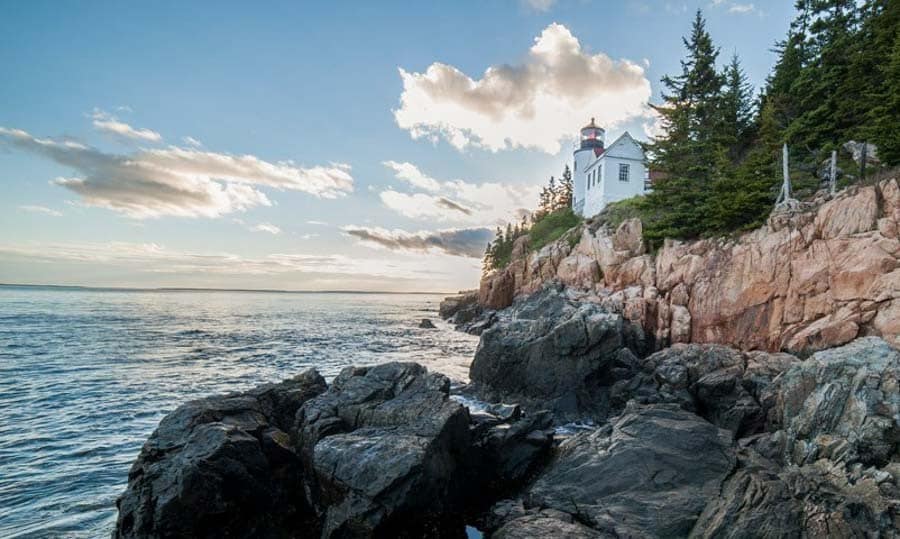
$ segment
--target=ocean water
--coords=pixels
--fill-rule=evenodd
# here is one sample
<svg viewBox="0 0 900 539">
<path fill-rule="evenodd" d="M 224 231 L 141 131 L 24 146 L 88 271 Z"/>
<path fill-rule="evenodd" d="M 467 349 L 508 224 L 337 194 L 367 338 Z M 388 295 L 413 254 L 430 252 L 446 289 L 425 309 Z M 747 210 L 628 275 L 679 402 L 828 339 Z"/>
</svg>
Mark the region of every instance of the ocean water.
<svg viewBox="0 0 900 539">
<path fill-rule="evenodd" d="M 158 421 L 180 403 L 212 394 L 242 390 L 261 383 L 277 381 L 313 366 L 329 379 L 349 364 L 369 364 L 395 360 L 416 361 L 456 379 L 464 379 L 478 339 L 455 331 L 436 317 L 439 295 L 272 293 L 216 291 L 122 291 L 28 287 L 0 287 L 0 537 L 108 537 L 115 524 L 115 499 L 125 488 L 129 467 Z M 432 318 L 439 330 L 418 329 L 417 324 L 422 317 Z"/>
</svg>

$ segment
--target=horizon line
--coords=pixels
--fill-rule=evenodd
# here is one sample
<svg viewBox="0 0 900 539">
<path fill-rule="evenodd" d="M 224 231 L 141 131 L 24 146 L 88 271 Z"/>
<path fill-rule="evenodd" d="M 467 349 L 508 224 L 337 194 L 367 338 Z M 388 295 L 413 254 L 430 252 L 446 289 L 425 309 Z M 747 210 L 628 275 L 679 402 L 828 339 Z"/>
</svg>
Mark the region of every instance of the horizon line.
<svg viewBox="0 0 900 539">
<path fill-rule="evenodd" d="M 226 292 L 259 293 L 308 294 L 320 293 L 325 294 L 370 294 L 375 295 L 379 294 L 392 295 L 435 295 L 446 294 L 453 295 L 459 292 L 435 291 L 401 292 L 397 291 L 362 290 L 344 290 L 340 289 L 318 290 L 263 289 L 239 288 L 191 287 L 126 287 L 53 284 L 18 283 L 0 283 L 0 288 L 16 287 L 25 288 L 49 288 L 106 291 L 131 292 Z"/>
</svg>

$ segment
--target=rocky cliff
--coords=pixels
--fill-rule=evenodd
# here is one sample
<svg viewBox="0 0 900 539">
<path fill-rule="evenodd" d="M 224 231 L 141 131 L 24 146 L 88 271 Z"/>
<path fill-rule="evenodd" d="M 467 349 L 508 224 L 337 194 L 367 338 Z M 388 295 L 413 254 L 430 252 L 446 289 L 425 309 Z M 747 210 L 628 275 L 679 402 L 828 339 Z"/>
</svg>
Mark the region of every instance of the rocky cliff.
<svg viewBox="0 0 900 539">
<path fill-rule="evenodd" d="M 873 185 L 847 189 L 832 199 L 824 195 L 795 212 L 773 213 L 765 227 L 732 239 L 707 239 L 690 242 L 669 241 L 655 254 L 646 252 L 639 220 L 627 220 L 613 231 L 598 223 L 586 223 L 576 245 L 561 240 L 529 254 L 525 236 L 514 247 L 513 260 L 504 270 L 486 276 L 480 284 L 479 303 L 487 309 L 501 309 L 510 305 L 514 298 L 536 292 L 547 282 L 556 280 L 581 293 L 583 301 L 599 303 L 609 312 L 621 313 L 626 319 L 640 324 L 660 347 L 670 343 L 722 343 L 743 349 L 811 351 L 844 344 L 859 336 L 874 335 L 900 346 L 900 187 L 895 177 Z"/>
</svg>

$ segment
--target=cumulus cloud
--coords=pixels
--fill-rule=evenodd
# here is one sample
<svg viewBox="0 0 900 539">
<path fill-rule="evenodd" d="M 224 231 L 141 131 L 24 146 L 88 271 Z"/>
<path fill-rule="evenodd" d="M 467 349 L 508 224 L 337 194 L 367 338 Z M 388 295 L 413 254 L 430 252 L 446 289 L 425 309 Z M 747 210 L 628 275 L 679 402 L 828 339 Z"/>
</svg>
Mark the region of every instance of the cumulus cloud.
<svg viewBox="0 0 900 539">
<path fill-rule="evenodd" d="M 261 232 L 266 232 L 275 235 L 282 233 L 280 227 L 270 223 L 260 223 L 250 228 L 251 230 Z"/>
<path fill-rule="evenodd" d="M 401 230 L 388 230 L 380 228 L 353 226 L 343 227 L 344 232 L 368 245 L 397 251 L 438 252 L 460 257 L 479 258 L 483 255 L 486 246 L 493 238 L 493 232 L 487 228 L 448 229 L 432 231 L 409 232 Z"/>
<path fill-rule="evenodd" d="M 384 165 L 395 172 L 396 177 L 428 192 L 406 193 L 393 189 L 383 190 L 379 196 L 385 206 L 396 212 L 409 218 L 434 220 L 464 224 L 500 224 L 519 219 L 538 198 L 539 186 L 517 186 L 496 182 L 473 183 L 460 180 L 440 181 L 425 174 L 414 163 L 386 161 Z"/>
<path fill-rule="evenodd" d="M 490 66 L 479 79 L 474 79 L 453 66 L 436 62 L 420 73 L 399 69 L 403 85 L 399 108 L 393 112 L 397 124 L 416 138 L 445 139 L 459 150 L 472 146 L 481 147 L 494 151 L 518 147 L 535 148 L 553 154 L 560 152 L 562 141 L 576 134 L 575 130 L 593 116 L 601 125 L 612 127 L 647 113 L 651 87 L 642 66 L 628 60 L 614 60 L 602 52 L 592 54 L 584 50 L 578 39 L 564 25 L 553 23 L 544 29 L 531 48 L 523 64 Z"/>
<path fill-rule="evenodd" d="M 35 213 L 39 213 L 55 217 L 61 217 L 63 213 L 53 209 L 44 206 L 34 205 L 23 205 L 18 208 L 28 212 Z"/>
<path fill-rule="evenodd" d="M 163 138 L 159 133 L 149 129 L 141 129 L 135 128 L 126 123 L 120 121 L 116 118 L 108 113 L 98 109 L 95 109 L 92 115 L 93 121 L 93 125 L 97 130 L 115 135 L 123 138 L 149 142 L 160 142 Z"/>
<path fill-rule="evenodd" d="M 233 155 L 171 146 L 164 149 L 145 149 L 129 154 L 110 154 L 74 141 L 37 138 L 22 130 L 0 127 L 0 141 L 22 150 L 32 152 L 73 170 L 78 175 L 67 178 L 57 178 L 54 183 L 78 194 L 85 205 L 107 208 L 134 218 L 150 218 L 163 216 L 214 217 L 259 206 L 271 206 L 269 198 L 260 188 L 301 191 L 321 198 L 336 198 L 354 190 L 349 165 L 339 164 L 306 168 L 297 166 L 292 161 L 268 162 L 251 155 Z"/>
</svg>

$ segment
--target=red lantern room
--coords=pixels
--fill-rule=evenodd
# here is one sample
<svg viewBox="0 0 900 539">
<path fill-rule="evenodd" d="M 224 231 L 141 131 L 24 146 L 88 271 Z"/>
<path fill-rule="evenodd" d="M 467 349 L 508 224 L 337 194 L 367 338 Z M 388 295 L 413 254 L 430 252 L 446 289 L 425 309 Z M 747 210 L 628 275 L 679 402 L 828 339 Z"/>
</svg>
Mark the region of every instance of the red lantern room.
<svg viewBox="0 0 900 539">
<path fill-rule="evenodd" d="M 596 125 L 593 117 L 589 124 L 581 129 L 581 149 L 593 148 L 602 150 L 604 146 L 605 131 Z"/>
</svg>

